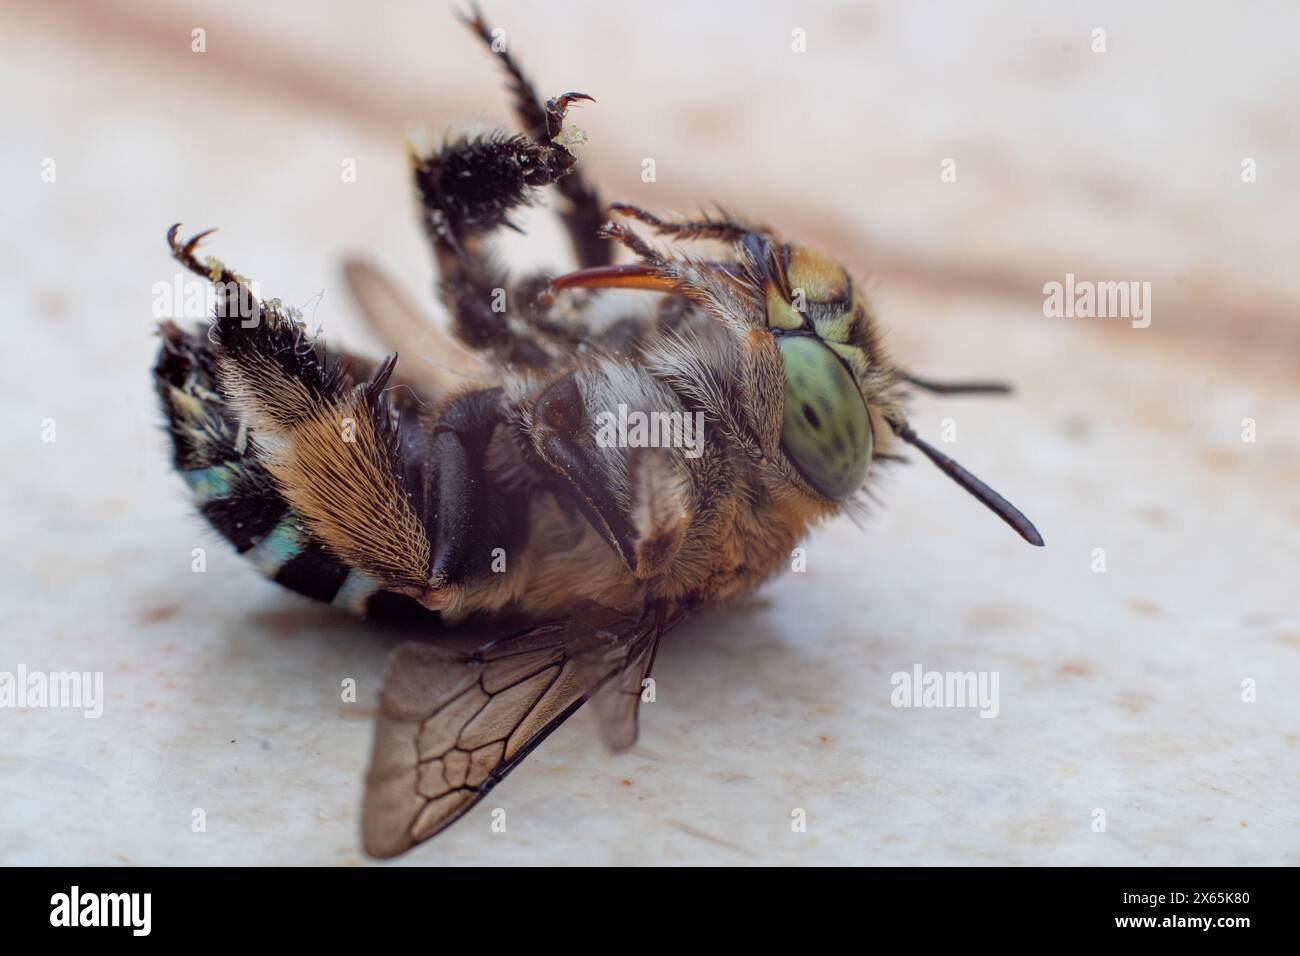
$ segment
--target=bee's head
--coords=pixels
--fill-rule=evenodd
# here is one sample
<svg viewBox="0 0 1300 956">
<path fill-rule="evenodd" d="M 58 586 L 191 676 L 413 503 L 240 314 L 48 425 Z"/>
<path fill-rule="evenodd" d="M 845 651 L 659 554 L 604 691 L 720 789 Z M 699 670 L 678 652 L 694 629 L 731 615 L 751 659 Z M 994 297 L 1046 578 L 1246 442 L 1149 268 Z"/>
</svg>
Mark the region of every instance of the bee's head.
<svg viewBox="0 0 1300 956">
<path fill-rule="evenodd" d="M 783 385 L 780 448 L 801 483 L 819 496 L 838 501 L 852 496 L 864 483 L 876 444 L 876 430 L 897 412 L 891 393 L 897 377 L 882 350 L 866 303 L 842 265 L 809 247 L 787 243 L 778 246 L 755 233 L 741 241 L 749 278 L 761 289 L 767 330 L 773 337 L 780 360 Z"/>
<path fill-rule="evenodd" d="M 750 232 L 739 242 L 748 279 L 762 289 L 767 330 L 776 341 L 784 382 L 780 448 L 792 471 L 791 479 L 827 499 L 838 502 L 853 496 L 863 486 L 879 437 L 896 437 L 917 447 L 941 469 L 1014 528 L 1026 541 L 1041 546 L 1044 542 L 1035 528 L 1014 506 L 957 463 L 919 438 L 907 423 L 895 392 L 902 383 L 949 392 L 1006 391 L 994 385 L 937 386 L 900 372 L 886 356 L 867 303 L 841 264 L 807 247 L 789 243 L 777 245 L 762 235 Z"/>
</svg>

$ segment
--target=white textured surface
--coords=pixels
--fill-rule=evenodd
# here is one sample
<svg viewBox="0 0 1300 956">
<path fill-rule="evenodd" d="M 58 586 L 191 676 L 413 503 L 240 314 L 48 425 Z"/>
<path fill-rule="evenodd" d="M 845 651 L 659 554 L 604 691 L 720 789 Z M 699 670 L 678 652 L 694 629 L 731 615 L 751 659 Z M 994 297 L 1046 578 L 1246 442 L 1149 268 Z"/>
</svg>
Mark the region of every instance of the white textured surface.
<svg viewBox="0 0 1300 956">
<path fill-rule="evenodd" d="M 995 4 L 845 14 L 813 7 L 793 22 L 777 3 L 748 16 L 678 12 L 558 17 L 491 4 L 544 91 L 590 90 L 601 102 L 583 111 L 590 165 L 607 195 L 674 209 L 713 197 L 839 251 L 873 286 L 896 355 L 926 374 L 1008 376 L 1021 386 L 1013 401 L 919 400 L 914 423 L 928 436 L 955 418 L 953 454 L 1031 514 L 1049 547 L 1028 549 L 924 463 L 892 471 L 866 532 L 840 521 L 809 540 L 807 573 L 776 579 L 746 604 L 693 621 L 671 636 L 657 664 L 658 702 L 643 709 L 641 744 L 610 759 L 583 713 L 559 730 L 471 815 L 403 863 L 1300 863 L 1300 616 L 1296 566 L 1300 559 L 1300 348 L 1296 162 L 1300 151 L 1293 13 L 1200 11 L 1145 17 L 1116 6 L 1053 16 Z M 343 251 L 367 248 L 420 292 L 429 282 L 397 133 L 463 114 L 505 117 L 494 69 L 435 4 L 411 3 L 322 23 L 297 4 L 270 14 L 194 3 L 151 15 L 128 5 L 88 15 L 56 2 L 38 11 L 0 5 L 6 136 L 0 158 L 7 226 L 0 235 L 0 311 L 5 331 L 2 669 L 103 670 L 108 698 L 100 721 L 58 710 L 0 711 L 0 863 L 359 863 L 356 816 L 384 651 L 400 639 L 277 590 L 203 532 L 168 464 L 150 386 L 152 283 L 172 277 L 161 236 L 167 223 L 222 227 L 210 248 L 352 345 L 365 348 L 334 271 Z M 1154 282 L 1153 328 L 1134 332 L 1121 321 L 1043 319 L 1041 285 L 1069 272 Z M 920 662 L 928 669 L 998 671 L 1001 714 L 891 708 L 890 675 Z M 1088 54 L 1088 30 L 1108 26 L 1109 53 Z M 193 25 L 210 31 L 205 59 L 187 52 Z M 809 29 L 809 53 L 787 54 L 792 26 Z M 939 161 L 958 158 L 958 184 L 938 184 Z M 1259 160 L 1260 182 L 1239 183 L 1241 157 Z M 657 158 L 659 183 L 640 183 L 641 157 Z M 191 548 L 208 547 L 207 574 L 190 573 Z M 339 183 L 341 158 L 357 158 L 359 182 Z M 357 678 L 360 703 L 339 702 L 343 678 Z M 507 809 L 507 833 L 489 831 L 493 806 Z M 58 182 L 40 183 L 42 158 L 57 159 Z M 1259 423 L 1256 444 L 1239 441 L 1244 416 Z M 207 811 L 207 833 L 190 832 L 192 808 Z M 44 418 L 57 420 L 57 443 L 39 442 Z M 807 810 L 807 833 L 791 832 L 791 809 Z M 1106 810 L 1107 833 L 1091 832 L 1093 808 Z M 1106 548 L 1107 573 L 1090 570 L 1095 547 Z M 1241 702 L 1245 678 L 1257 681 L 1257 702 Z"/>
</svg>

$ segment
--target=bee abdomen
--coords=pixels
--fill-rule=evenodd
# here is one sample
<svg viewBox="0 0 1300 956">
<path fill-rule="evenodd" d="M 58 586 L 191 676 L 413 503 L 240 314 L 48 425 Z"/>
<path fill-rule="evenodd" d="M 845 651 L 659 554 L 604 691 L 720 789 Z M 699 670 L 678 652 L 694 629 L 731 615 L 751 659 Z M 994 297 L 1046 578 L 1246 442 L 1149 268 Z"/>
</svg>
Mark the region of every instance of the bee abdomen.
<svg viewBox="0 0 1300 956">
<path fill-rule="evenodd" d="M 250 550 L 276 527 L 287 512 L 287 505 L 277 492 L 236 485 L 225 489 L 223 494 L 214 496 L 205 486 L 207 479 L 202 478 L 196 489 L 195 472 L 181 472 L 194 493 L 201 512 L 208 522 L 242 554 Z M 228 468 L 224 464 L 214 468 Z"/>
</svg>

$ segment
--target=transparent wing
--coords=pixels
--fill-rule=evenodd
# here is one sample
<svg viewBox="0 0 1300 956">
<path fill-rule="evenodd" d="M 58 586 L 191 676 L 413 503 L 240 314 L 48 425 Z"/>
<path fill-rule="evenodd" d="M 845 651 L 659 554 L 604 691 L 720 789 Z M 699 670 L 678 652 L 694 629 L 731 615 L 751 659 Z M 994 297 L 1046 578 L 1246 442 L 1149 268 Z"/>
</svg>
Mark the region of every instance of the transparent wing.
<svg viewBox="0 0 1300 956">
<path fill-rule="evenodd" d="M 352 257 L 344 262 L 343 270 L 347 287 L 367 322 L 387 348 L 397 352 L 402 358 L 400 375 L 428 394 L 438 396 L 475 381 L 486 383 L 495 381 L 495 374 L 490 366 L 476 354 L 461 346 L 426 317 L 388 276 L 368 261 Z"/>
<path fill-rule="evenodd" d="M 472 808 L 543 739 L 594 695 L 605 740 L 615 746 L 629 746 L 636 738 L 641 681 L 650 669 L 664 624 L 651 612 L 638 619 L 594 609 L 565 622 L 539 626 L 488 644 L 463 639 L 435 644 L 407 642 L 391 652 L 382 692 L 362 813 L 363 841 L 367 854 L 390 858 L 437 834 Z"/>
<path fill-rule="evenodd" d="M 635 743 L 639 733 L 638 718 L 644 680 L 649 677 L 658 647 L 658 633 L 653 640 L 642 640 L 628 647 L 623 666 L 600 686 L 591 699 L 592 706 L 598 718 L 598 724 L 603 741 L 608 748 L 614 751 L 626 749 Z"/>
</svg>

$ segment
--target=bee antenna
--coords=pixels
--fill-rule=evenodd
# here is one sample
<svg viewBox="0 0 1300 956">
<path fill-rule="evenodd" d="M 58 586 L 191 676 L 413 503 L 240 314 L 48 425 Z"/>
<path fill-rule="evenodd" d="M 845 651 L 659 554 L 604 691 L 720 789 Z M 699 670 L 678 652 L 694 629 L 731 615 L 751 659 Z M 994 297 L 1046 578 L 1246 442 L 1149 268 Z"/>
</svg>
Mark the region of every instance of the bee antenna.
<svg viewBox="0 0 1300 956">
<path fill-rule="evenodd" d="M 936 449 L 917 435 L 907 422 L 899 420 L 890 420 L 891 427 L 898 437 L 917 448 L 942 471 L 1010 526 L 1027 542 L 1038 547 L 1044 546 L 1043 538 L 1029 519 L 1012 504 L 954 460 Z"/>
<path fill-rule="evenodd" d="M 1010 394 L 1012 389 L 1009 384 L 998 382 L 941 382 L 916 376 L 909 373 L 902 373 L 903 380 L 917 388 L 936 394 Z"/>
</svg>

